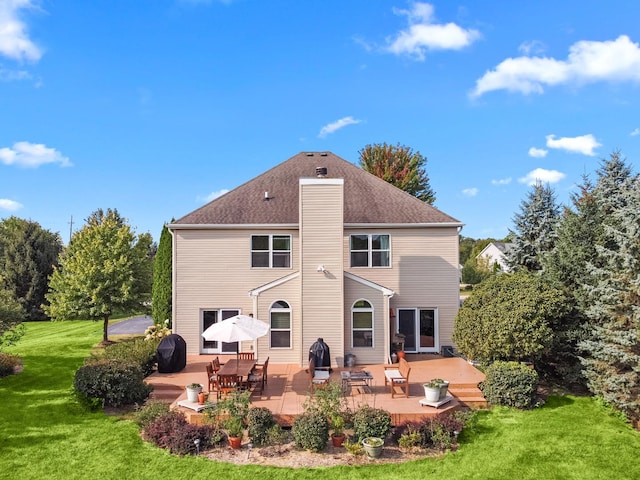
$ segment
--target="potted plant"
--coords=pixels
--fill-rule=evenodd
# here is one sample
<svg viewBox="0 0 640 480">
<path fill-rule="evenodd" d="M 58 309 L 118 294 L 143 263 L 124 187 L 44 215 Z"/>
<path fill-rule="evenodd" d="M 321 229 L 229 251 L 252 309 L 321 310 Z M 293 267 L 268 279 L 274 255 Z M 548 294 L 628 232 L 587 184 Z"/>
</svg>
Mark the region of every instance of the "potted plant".
<svg viewBox="0 0 640 480">
<path fill-rule="evenodd" d="M 383 439 L 378 437 L 366 437 L 361 442 L 367 455 L 372 458 L 377 458 L 381 455 L 384 443 Z"/>
<path fill-rule="evenodd" d="M 187 393 L 187 400 L 191 402 L 198 402 L 198 394 L 202 392 L 203 388 L 203 385 L 198 383 L 192 383 L 188 385 L 187 385 L 186 389 Z"/>
<path fill-rule="evenodd" d="M 440 383 L 434 380 L 430 380 L 429 382 L 423 384 L 425 395 L 425 400 L 428 402 L 432 402 L 434 403 L 440 401 Z"/>
<path fill-rule="evenodd" d="M 227 433 L 228 438 L 231 448 L 236 449 L 240 449 L 244 430 L 244 425 L 242 420 L 240 417 L 232 416 L 227 419 L 224 423 L 224 427 Z"/>
<path fill-rule="evenodd" d="M 341 447 L 345 439 L 344 427 L 345 423 L 344 419 L 341 415 L 337 414 L 332 417 L 331 422 L 332 427 L 333 431 L 331 436 L 332 440 L 333 447 Z"/>
<path fill-rule="evenodd" d="M 445 380 L 437 378 L 438 379 L 433 379 L 432 382 L 435 382 L 439 384 L 440 392 L 439 396 L 439 400 L 443 400 L 447 395 L 448 388 L 449 382 Z"/>
</svg>

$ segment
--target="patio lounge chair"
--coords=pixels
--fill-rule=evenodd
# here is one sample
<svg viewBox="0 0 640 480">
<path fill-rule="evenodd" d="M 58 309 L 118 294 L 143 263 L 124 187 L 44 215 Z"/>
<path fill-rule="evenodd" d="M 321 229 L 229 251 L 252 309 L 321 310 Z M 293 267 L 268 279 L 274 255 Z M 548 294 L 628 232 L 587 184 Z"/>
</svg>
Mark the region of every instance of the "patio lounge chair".
<svg viewBox="0 0 640 480">
<path fill-rule="evenodd" d="M 318 385 L 326 384 L 329 380 L 330 374 L 330 367 L 316 367 L 314 359 L 312 358 L 309 363 L 309 367 L 310 385 L 311 392 L 313 392 L 315 387 Z"/>
</svg>

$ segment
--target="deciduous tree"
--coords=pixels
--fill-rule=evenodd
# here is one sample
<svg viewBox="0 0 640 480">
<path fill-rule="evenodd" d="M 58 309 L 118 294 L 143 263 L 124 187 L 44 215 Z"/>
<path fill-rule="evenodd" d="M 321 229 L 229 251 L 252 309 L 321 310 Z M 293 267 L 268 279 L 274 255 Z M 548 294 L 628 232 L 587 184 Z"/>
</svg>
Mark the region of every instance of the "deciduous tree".
<svg viewBox="0 0 640 480">
<path fill-rule="evenodd" d="M 432 205 L 435 201 L 435 193 L 429 183 L 429 179 L 425 167 L 427 159 L 418 152 L 414 152 L 412 148 L 398 144 L 394 146 L 384 143 L 368 145 L 359 151 L 360 158 L 359 163 L 360 167 L 425 202 Z"/>
</svg>

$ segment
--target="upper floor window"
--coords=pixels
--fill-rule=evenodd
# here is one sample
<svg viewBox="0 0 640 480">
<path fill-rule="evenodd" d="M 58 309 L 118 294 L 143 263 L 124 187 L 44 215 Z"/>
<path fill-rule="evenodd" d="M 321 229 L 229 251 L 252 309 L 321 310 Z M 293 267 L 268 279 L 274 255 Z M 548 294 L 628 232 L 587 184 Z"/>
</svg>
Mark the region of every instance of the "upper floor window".
<svg viewBox="0 0 640 480">
<path fill-rule="evenodd" d="M 251 266 L 262 268 L 291 268 L 291 235 L 251 235 Z"/>
<path fill-rule="evenodd" d="M 287 302 L 281 300 L 276 302 L 271 306 L 270 313 L 270 348 L 291 348 L 291 308 Z"/>
<path fill-rule="evenodd" d="M 351 267 L 390 267 L 390 236 L 378 234 L 355 234 L 350 236 L 350 247 Z"/>
</svg>

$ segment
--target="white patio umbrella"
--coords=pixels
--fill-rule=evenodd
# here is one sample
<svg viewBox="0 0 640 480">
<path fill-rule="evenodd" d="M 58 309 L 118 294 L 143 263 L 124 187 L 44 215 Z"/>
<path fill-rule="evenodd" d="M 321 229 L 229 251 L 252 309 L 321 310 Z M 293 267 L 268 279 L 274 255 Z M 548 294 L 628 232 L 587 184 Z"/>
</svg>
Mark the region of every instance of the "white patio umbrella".
<svg viewBox="0 0 640 480">
<path fill-rule="evenodd" d="M 254 340 L 267 334 L 269 330 L 269 324 L 250 316 L 239 314 L 211 325 L 202 333 L 202 337 L 206 340 L 211 341 L 219 341 L 228 343 L 244 341 Z"/>
</svg>

